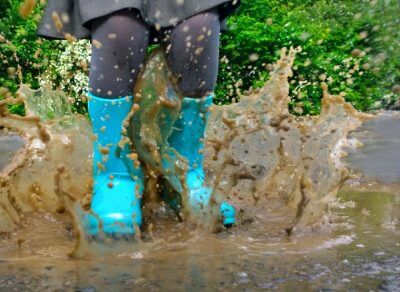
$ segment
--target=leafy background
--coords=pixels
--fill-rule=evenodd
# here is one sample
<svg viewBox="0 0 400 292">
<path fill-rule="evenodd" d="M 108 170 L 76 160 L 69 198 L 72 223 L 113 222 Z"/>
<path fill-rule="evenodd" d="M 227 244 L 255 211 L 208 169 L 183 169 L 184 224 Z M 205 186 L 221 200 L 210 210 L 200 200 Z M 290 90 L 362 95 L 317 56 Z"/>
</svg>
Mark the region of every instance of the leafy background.
<svg viewBox="0 0 400 292">
<path fill-rule="evenodd" d="M 390 107 L 398 101 L 400 93 L 400 20 L 398 16 L 400 5 L 399 0 L 340 0 L 336 1 L 322 0 L 243 0 L 240 8 L 228 21 L 229 31 L 223 33 L 221 39 L 220 68 L 217 86 L 215 91 L 217 104 L 226 104 L 238 99 L 238 95 L 254 88 L 261 87 L 268 78 L 272 63 L 278 59 L 280 48 L 293 46 L 302 48 L 295 62 L 294 75 L 291 81 L 291 110 L 297 114 L 318 114 L 320 109 L 321 90 L 319 85 L 323 81 L 328 83 L 330 92 L 342 95 L 358 109 L 364 111 Z M 35 33 L 45 5 L 40 3 L 28 19 L 24 19 L 18 14 L 22 0 L 1 0 L 0 5 L 0 99 L 14 94 L 21 82 L 30 84 L 34 88 L 41 86 L 49 86 L 60 89 L 67 93 L 76 111 L 86 113 L 86 105 L 83 96 L 87 89 L 88 69 L 90 62 L 90 45 L 86 40 L 73 43 L 65 41 L 50 41 L 37 38 Z M 23 114 L 23 106 L 12 106 L 12 112 Z"/>
</svg>

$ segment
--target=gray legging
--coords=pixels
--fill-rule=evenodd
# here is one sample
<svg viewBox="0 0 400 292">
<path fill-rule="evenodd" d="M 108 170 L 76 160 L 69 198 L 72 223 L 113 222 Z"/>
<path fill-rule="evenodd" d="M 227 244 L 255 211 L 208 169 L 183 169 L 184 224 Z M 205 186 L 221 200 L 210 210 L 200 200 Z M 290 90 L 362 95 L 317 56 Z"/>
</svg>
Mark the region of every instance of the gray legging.
<svg viewBox="0 0 400 292">
<path fill-rule="evenodd" d="M 143 21 L 137 9 L 124 9 L 110 15 L 93 20 L 91 25 L 92 43 L 93 48 L 89 80 L 90 92 L 97 96 L 112 98 L 131 95 L 133 88 L 141 67 L 144 62 L 149 41 L 151 27 Z M 189 18 L 170 29 L 160 29 L 159 34 L 161 43 L 165 44 L 168 64 L 177 80 L 179 89 L 184 96 L 191 97 L 201 97 L 213 91 L 217 80 L 219 56 L 219 44 L 220 22 L 218 13 L 216 9 L 212 9 Z"/>
</svg>

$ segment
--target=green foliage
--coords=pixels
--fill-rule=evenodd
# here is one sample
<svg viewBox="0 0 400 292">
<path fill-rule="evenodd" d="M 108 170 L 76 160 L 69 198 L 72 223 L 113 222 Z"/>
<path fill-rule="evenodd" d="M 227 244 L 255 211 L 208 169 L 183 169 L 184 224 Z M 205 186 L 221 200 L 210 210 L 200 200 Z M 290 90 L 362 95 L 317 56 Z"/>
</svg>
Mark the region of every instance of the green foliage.
<svg viewBox="0 0 400 292">
<path fill-rule="evenodd" d="M 298 54 L 294 68 L 294 76 L 291 82 L 292 107 L 300 113 L 315 114 L 319 113 L 321 94 L 320 83 L 325 80 L 331 93 L 344 95 L 358 109 L 364 111 L 389 105 L 395 101 L 396 95 L 391 91 L 393 86 L 400 82 L 400 47 L 399 43 L 400 35 L 398 15 L 400 4 L 397 0 L 383 0 L 371 1 L 361 0 L 351 1 L 347 0 L 333 1 L 322 0 L 312 1 L 297 0 L 293 1 L 275 0 L 243 0 L 240 10 L 228 20 L 230 31 L 222 35 L 220 73 L 216 91 L 218 103 L 228 103 L 237 97 L 236 92 L 237 88 L 243 90 L 260 87 L 268 77 L 268 70 L 277 58 L 282 47 L 302 47 L 302 52 Z M 249 56 L 254 56 L 251 61 Z"/>
<path fill-rule="evenodd" d="M 400 82 L 400 23 L 398 19 L 400 4 L 397 0 L 340 0 L 336 1 L 320 0 L 242 0 L 242 6 L 228 21 L 230 30 L 221 36 L 220 69 L 216 91 L 217 103 L 226 104 L 237 98 L 237 91 L 243 92 L 249 89 L 261 87 L 268 78 L 272 63 L 277 61 L 281 47 L 301 47 L 302 51 L 298 54 L 294 68 L 294 75 L 291 81 L 291 107 L 294 112 L 301 114 L 317 114 L 320 109 L 321 90 L 319 85 L 323 81 L 327 83 L 331 93 L 344 95 L 357 109 L 364 111 L 389 106 L 398 96 L 391 89 Z M 80 98 L 87 89 L 87 72 L 85 68 L 90 56 L 84 42 L 72 44 L 66 42 L 41 40 L 36 37 L 36 28 L 43 10 L 39 4 L 27 21 L 19 16 L 19 8 L 22 0 L 0 0 L 0 7 L 0 87 L 4 87 L 14 94 L 20 83 L 26 83 L 36 88 L 46 83 L 63 91 L 74 99 L 75 109 L 79 112 L 85 112 L 85 105 Z M 13 105 L 12 111 L 23 115 L 23 108 Z M 0 99 L 4 97 L 5 90 L 0 90 Z"/>
<path fill-rule="evenodd" d="M 48 42 L 42 42 L 38 40 L 35 33 L 38 20 L 42 7 L 38 5 L 33 12 L 31 16 L 26 20 L 21 17 L 19 13 L 19 9 L 21 2 L 20 0 L 2 0 L 0 4 L 0 57 L 1 61 L 0 66 L 0 87 L 7 88 L 11 93 L 15 93 L 20 83 L 28 83 L 34 88 L 39 87 L 38 78 L 50 55 L 55 53 L 52 49 L 52 44 Z M 24 114 L 24 109 L 20 106 L 11 106 L 11 111 L 18 114 Z M 7 91 L 1 89 L 0 99 L 4 98 Z"/>
</svg>

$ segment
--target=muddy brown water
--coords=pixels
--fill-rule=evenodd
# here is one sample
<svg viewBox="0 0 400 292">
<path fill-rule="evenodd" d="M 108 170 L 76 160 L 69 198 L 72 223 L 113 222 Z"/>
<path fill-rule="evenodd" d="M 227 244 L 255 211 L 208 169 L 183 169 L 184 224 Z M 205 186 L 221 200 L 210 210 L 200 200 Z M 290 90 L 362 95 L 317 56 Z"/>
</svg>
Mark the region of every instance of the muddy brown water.
<svg viewBox="0 0 400 292">
<path fill-rule="evenodd" d="M 53 177 L 61 161 L 71 169 L 70 180 L 80 179 L 80 184 L 69 185 L 77 194 L 90 169 L 90 163 L 82 163 L 83 159 L 90 161 L 90 129 L 86 120 L 79 117 L 63 120 L 63 124 L 44 124 L 40 140 L 37 134 L 39 128 L 37 120 L 21 120 L 5 115 L 0 122 L 13 129 L 21 129 L 20 135 L 4 132 L 0 137 L 0 174 L 10 172 L 2 178 L 4 184 L 11 183 L 15 185 L 1 187 L 0 197 L 1 215 L 4 232 L 0 235 L 0 290 L 11 291 L 121 291 L 134 289 L 148 291 L 201 291 L 205 290 L 244 291 L 272 289 L 285 290 L 371 290 L 398 291 L 400 286 L 400 236 L 399 223 L 400 205 L 399 180 L 397 171 L 399 164 L 398 113 L 385 113 L 363 122 L 363 126 L 358 128 L 363 118 L 340 98 L 325 94 L 322 117 L 308 120 L 296 120 L 287 113 L 288 91 L 287 78 L 290 72 L 290 60 L 282 59 L 264 90 L 244 99 L 238 106 L 222 107 L 213 113 L 209 136 L 218 138 L 223 135 L 218 131 L 231 129 L 234 134 L 226 136 L 227 140 L 211 140 L 206 151 L 219 157 L 207 160 L 212 173 L 221 170 L 219 188 L 232 194 L 230 198 L 240 210 L 239 224 L 232 229 L 214 233 L 196 228 L 189 222 L 179 222 L 162 203 L 154 209 L 151 221 L 155 226 L 147 225 L 140 241 L 116 241 L 106 245 L 93 242 L 87 247 L 97 249 L 94 257 L 72 258 L 68 255 L 75 247 L 76 239 L 72 223 L 66 213 L 55 214 L 60 203 L 56 200 Z M 344 160 L 353 171 L 347 184 L 342 185 L 342 180 L 349 176 L 336 158 L 340 156 L 337 147 L 351 129 L 349 145 L 362 143 L 365 147 L 345 150 L 350 154 Z M 17 168 L 10 168 L 10 161 L 19 155 L 12 154 L 24 150 L 23 143 L 29 143 L 23 156 L 28 159 Z M 307 226 L 288 235 L 285 230 L 293 218 L 298 226 Z M 236 170 L 239 174 L 233 184 L 230 179 Z M 60 153 L 68 153 L 70 159 L 66 161 Z M 55 105 L 62 105 L 62 99 L 56 99 Z M 254 155 L 248 155 L 243 149 L 251 150 Z M 13 195 L 19 200 L 6 201 Z M 295 206 L 290 208 L 281 208 L 286 204 Z M 298 170 L 302 176 L 293 175 Z M 223 149 L 225 141 L 230 145 Z M 46 93 L 36 92 L 39 97 Z"/>
<path fill-rule="evenodd" d="M 133 250 L 127 245 L 124 252 L 117 253 L 113 256 L 87 260 L 71 259 L 65 255 L 73 248 L 72 234 L 50 216 L 43 214 L 37 215 L 11 239 L 6 238 L 1 241 L 0 256 L 0 289 L 10 291 L 34 290 L 39 291 L 121 291 L 133 289 L 148 291 L 195 290 L 249 291 L 261 289 L 300 290 L 329 290 L 343 289 L 397 291 L 400 279 L 400 233 L 398 227 L 398 217 L 400 213 L 400 196 L 389 193 L 351 190 L 341 192 L 339 196 L 342 203 L 331 210 L 335 216 L 334 228 L 328 233 L 317 233 L 288 237 L 269 237 L 265 226 L 256 222 L 215 235 L 205 234 L 191 234 L 188 238 L 189 231 L 174 227 L 167 227 L 156 236 L 171 237 L 164 241 L 156 240 L 142 243 Z"/>
</svg>

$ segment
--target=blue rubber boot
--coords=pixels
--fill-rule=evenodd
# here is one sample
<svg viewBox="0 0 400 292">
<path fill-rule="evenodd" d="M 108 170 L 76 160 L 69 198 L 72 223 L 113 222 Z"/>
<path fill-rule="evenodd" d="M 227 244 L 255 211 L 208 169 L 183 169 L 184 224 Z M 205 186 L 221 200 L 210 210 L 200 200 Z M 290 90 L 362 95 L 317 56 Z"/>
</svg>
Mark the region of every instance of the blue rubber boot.
<svg viewBox="0 0 400 292">
<path fill-rule="evenodd" d="M 205 176 L 203 166 L 203 154 L 205 129 L 209 115 L 208 109 L 212 104 L 212 95 L 202 98 L 193 98 L 185 97 L 182 101 L 181 114 L 174 124 L 172 132 L 168 139 L 169 144 L 172 147 L 188 160 L 188 170 L 186 178 L 186 183 L 189 190 L 189 201 L 194 210 L 201 210 L 203 206 L 207 206 L 210 201 L 212 193 L 212 189 L 205 185 Z M 226 202 L 222 202 L 220 206 L 220 213 L 224 226 L 232 226 L 235 222 L 235 210 L 231 205 Z"/>
<path fill-rule="evenodd" d="M 122 125 L 132 106 L 132 97 L 109 99 L 99 98 L 89 93 L 89 100 L 88 107 L 94 133 L 97 139 L 93 142 L 93 177 L 94 181 L 93 188 L 93 193 L 91 205 L 92 213 L 85 218 L 84 224 L 87 234 L 96 236 L 100 233 L 117 235 L 118 234 L 131 235 L 135 234 L 135 229 L 139 227 L 142 222 L 141 207 L 141 197 L 144 189 L 143 180 L 143 174 L 140 167 L 128 169 L 121 157 L 130 153 L 128 145 L 123 146 L 122 150 L 117 146 L 122 137 Z M 120 154 L 117 157 L 118 149 Z"/>
</svg>

